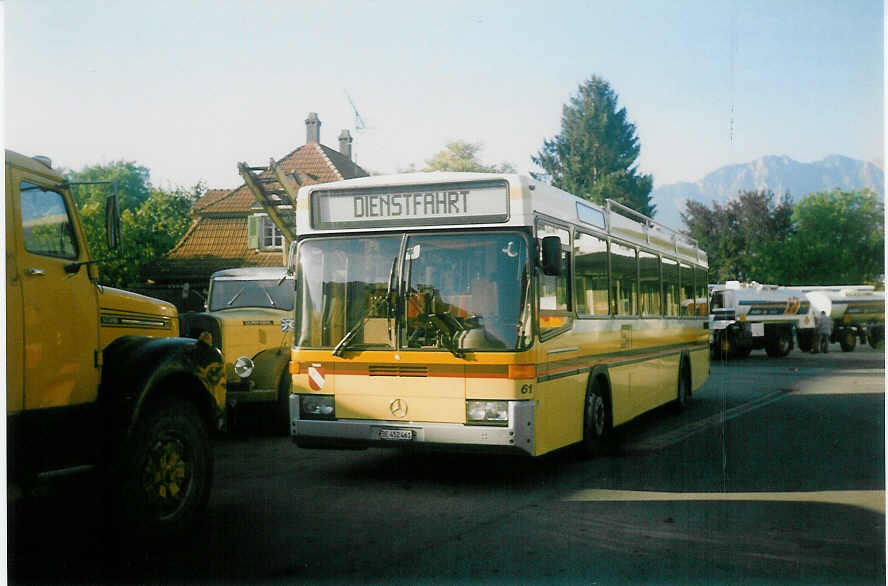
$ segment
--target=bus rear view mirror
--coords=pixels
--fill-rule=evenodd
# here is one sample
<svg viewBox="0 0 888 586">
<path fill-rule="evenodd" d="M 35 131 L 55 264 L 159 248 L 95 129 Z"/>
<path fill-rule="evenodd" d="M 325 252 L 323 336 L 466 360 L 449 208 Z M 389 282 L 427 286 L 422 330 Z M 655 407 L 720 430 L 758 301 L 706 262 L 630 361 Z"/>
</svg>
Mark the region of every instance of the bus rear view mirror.
<svg viewBox="0 0 888 586">
<path fill-rule="evenodd" d="M 545 275 L 554 276 L 560 276 L 561 272 L 562 260 L 561 242 L 559 236 L 547 236 L 542 239 L 542 270 Z"/>
</svg>

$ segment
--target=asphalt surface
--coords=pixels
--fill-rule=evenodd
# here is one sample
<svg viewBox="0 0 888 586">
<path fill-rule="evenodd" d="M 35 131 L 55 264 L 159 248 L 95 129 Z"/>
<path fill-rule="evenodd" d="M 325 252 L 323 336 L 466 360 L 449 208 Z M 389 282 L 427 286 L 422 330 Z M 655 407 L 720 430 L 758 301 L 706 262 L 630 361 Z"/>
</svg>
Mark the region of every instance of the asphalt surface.
<svg viewBox="0 0 888 586">
<path fill-rule="evenodd" d="M 338 451 L 301 450 L 285 438 L 264 433 L 261 414 L 245 414 L 238 429 L 217 439 L 215 488 L 204 519 L 194 532 L 172 541 L 145 543 L 109 537 L 102 511 L 101 483 L 75 479 L 49 488 L 10 509 L 8 560 L 12 583 L 283 583 L 724 584 L 885 584 L 885 354 L 867 347 L 843 354 L 835 344 L 828 355 L 793 353 L 783 359 L 770 359 L 760 350 L 743 360 L 713 364 L 709 380 L 682 415 L 659 409 L 619 429 L 614 452 L 585 460 L 569 449 L 537 459 L 440 453 L 406 453 L 392 450 Z"/>
</svg>

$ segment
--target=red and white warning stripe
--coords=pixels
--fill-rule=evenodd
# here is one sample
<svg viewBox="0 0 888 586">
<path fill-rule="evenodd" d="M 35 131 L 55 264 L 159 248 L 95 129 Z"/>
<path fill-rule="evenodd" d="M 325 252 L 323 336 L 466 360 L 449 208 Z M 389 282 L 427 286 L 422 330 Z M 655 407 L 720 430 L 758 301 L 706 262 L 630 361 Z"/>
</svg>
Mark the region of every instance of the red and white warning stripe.
<svg viewBox="0 0 888 586">
<path fill-rule="evenodd" d="M 309 384 L 310 388 L 314 390 L 321 390 L 325 384 L 325 374 L 321 366 L 309 366 L 307 374 L 308 374 Z"/>
</svg>

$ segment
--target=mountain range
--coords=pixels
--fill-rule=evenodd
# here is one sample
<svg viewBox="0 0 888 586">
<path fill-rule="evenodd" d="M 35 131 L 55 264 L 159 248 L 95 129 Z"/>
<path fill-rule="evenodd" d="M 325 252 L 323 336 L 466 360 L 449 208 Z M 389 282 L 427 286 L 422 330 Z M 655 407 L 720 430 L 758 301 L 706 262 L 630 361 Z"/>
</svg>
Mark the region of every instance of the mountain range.
<svg viewBox="0 0 888 586">
<path fill-rule="evenodd" d="M 715 201 L 723 203 L 736 196 L 740 191 L 770 189 L 778 198 L 787 192 L 796 201 L 809 193 L 831 190 L 836 187 L 843 190 L 868 189 L 884 197 L 884 172 L 877 164 L 838 155 L 830 155 L 819 161 L 803 163 L 786 156 L 767 155 L 749 163 L 725 166 L 708 174 L 697 182 L 682 182 L 658 186 L 651 193 L 653 203 L 657 206 L 656 220 L 671 227 L 685 229 L 680 214 L 686 200 L 694 200 L 709 205 Z"/>
</svg>

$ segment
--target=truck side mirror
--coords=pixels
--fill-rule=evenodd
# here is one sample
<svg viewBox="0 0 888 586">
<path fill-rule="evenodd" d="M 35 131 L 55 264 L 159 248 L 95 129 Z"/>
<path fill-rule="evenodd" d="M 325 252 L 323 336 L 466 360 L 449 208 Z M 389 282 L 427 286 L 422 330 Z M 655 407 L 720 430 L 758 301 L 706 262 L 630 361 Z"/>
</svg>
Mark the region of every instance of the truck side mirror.
<svg viewBox="0 0 888 586">
<path fill-rule="evenodd" d="M 544 274 L 550 276 L 561 276 L 562 258 L 561 242 L 559 236 L 547 236 L 542 239 L 541 247 L 542 249 L 542 269 Z"/>
<path fill-rule="evenodd" d="M 109 250 L 114 250 L 120 246 L 120 236 L 121 232 L 119 207 L 117 194 L 113 194 L 106 199 L 105 204 L 105 217 L 106 239 L 107 245 Z"/>
</svg>

